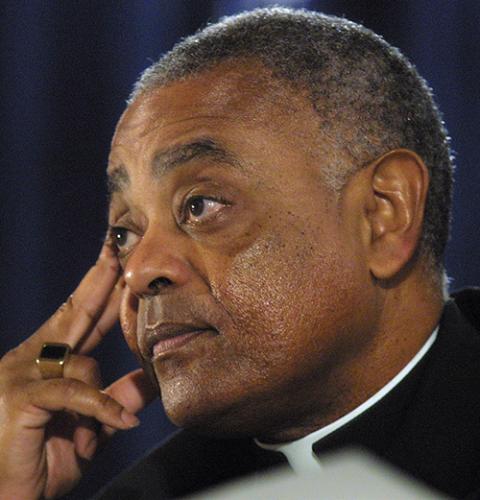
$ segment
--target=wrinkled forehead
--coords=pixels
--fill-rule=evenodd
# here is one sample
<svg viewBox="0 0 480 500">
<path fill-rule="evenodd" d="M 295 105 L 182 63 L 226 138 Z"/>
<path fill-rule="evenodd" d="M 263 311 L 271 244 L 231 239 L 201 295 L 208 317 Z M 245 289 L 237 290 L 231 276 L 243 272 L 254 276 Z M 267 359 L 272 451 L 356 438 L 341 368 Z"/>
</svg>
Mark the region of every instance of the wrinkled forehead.
<svg viewBox="0 0 480 500">
<path fill-rule="evenodd" d="M 288 128 L 287 136 L 291 133 L 291 127 L 296 125 L 298 133 L 306 119 L 305 113 L 309 114 L 311 119 L 315 119 L 310 102 L 304 94 L 293 89 L 284 82 L 272 76 L 270 71 L 256 62 L 242 63 L 230 61 L 182 80 L 149 90 L 139 95 L 126 110 L 118 123 L 112 146 L 117 145 L 136 136 L 140 137 L 156 129 L 172 123 L 180 123 L 203 118 L 234 120 L 272 128 L 279 132 Z"/>
</svg>

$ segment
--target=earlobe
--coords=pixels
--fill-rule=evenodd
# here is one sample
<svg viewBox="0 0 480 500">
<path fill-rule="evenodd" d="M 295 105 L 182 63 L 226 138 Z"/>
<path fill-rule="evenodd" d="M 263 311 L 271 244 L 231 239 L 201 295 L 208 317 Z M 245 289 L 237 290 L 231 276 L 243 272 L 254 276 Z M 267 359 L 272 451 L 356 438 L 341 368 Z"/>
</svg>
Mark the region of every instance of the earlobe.
<svg viewBox="0 0 480 500">
<path fill-rule="evenodd" d="M 420 157 L 410 150 L 398 149 L 389 152 L 377 160 L 371 165 L 370 192 L 367 214 L 371 237 L 369 244 L 369 264 L 372 275 L 379 280 L 388 280 L 394 277 L 408 265 L 415 255 L 421 240 L 423 222 L 429 179 L 428 170 Z"/>
</svg>

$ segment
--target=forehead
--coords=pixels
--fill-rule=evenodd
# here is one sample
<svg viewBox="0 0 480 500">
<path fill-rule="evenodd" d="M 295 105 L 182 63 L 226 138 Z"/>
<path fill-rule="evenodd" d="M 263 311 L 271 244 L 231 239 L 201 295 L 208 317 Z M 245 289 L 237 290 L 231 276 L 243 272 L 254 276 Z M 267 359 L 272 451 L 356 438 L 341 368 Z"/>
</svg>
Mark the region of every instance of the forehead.
<svg viewBox="0 0 480 500">
<path fill-rule="evenodd" d="M 261 129 L 270 129 L 279 135 L 283 134 L 286 139 L 291 138 L 292 128 L 297 136 L 311 132 L 313 127 L 305 127 L 306 120 L 315 118 L 310 102 L 301 92 L 294 91 L 283 82 L 271 77 L 268 71 L 257 64 L 234 64 L 230 61 L 188 79 L 157 88 L 140 95 L 126 110 L 119 121 L 112 143 L 112 155 L 118 149 L 131 148 L 142 143 L 148 136 L 172 135 L 171 141 L 178 135 L 174 132 L 168 133 L 169 129 L 186 131 L 207 124 L 221 127 L 222 122 L 229 124 L 245 124 Z"/>
</svg>

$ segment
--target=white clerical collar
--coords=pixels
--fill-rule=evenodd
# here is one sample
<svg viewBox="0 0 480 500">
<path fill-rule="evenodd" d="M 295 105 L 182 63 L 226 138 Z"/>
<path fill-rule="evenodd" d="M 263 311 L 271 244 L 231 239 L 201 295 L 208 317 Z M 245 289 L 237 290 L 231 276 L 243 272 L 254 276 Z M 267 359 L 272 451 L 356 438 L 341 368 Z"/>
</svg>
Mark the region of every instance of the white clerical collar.
<svg viewBox="0 0 480 500">
<path fill-rule="evenodd" d="M 256 444 L 262 448 L 268 450 L 278 451 L 284 454 L 293 470 L 298 473 L 306 473 L 318 471 L 321 465 L 312 448 L 312 445 L 345 425 L 349 422 L 363 413 L 382 399 L 400 383 L 405 378 L 427 353 L 437 338 L 438 332 L 438 326 L 422 347 L 404 368 L 381 389 L 367 400 L 357 407 L 342 417 L 320 429 L 297 440 L 285 443 L 275 444 L 267 444 L 255 439 Z"/>
</svg>

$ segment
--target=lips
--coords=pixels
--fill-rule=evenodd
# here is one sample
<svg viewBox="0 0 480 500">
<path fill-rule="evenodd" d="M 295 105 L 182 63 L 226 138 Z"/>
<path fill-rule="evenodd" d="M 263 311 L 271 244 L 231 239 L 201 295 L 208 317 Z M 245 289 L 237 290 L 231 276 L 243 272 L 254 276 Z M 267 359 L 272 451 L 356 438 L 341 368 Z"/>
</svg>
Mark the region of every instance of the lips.
<svg viewBox="0 0 480 500">
<path fill-rule="evenodd" d="M 157 324 L 152 328 L 146 328 L 143 336 L 141 349 L 143 357 L 149 360 L 157 358 L 164 354 L 171 352 L 180 348 L 188 343 L 201 334 L 209 332 L 217 334 L 218 331 L 210 325 L 201 324 L 203 325 L 179 324 L 171 323 Z"/>
</svg>

